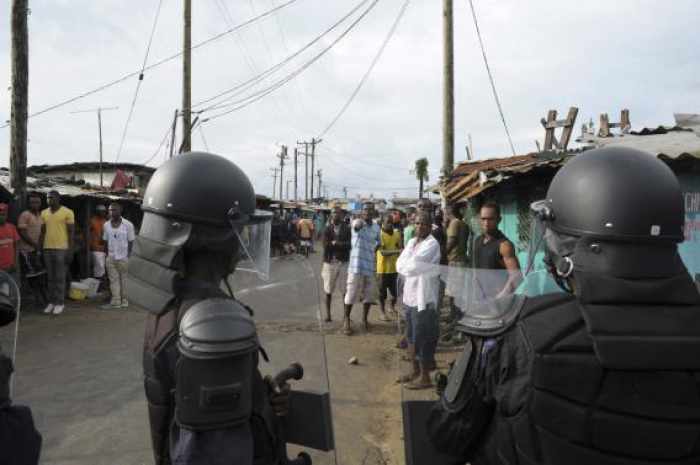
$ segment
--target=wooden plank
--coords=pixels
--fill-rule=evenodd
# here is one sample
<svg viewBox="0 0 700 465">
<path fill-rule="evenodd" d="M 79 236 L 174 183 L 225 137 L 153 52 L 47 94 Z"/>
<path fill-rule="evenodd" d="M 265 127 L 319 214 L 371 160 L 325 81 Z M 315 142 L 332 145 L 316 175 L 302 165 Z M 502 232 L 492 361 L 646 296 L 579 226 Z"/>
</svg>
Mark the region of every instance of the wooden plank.
<svg viewBox="0 0 700 465">
<path fill-rule="evenodd" d="M 578 113 L 578 108 L 574 107 L 570 107 L 567 119 L 567 124 L 564 128 L 560 141 L 560 146 L 558 147 L 562 150 L 566 150 L 568 146 L 573 130 Z"/>
<path fill-rule="evenodd" d="M 546 128 L 545 124 L 546 131 L 544 145 L 544 150 L 552 150 L 552 144 L 554 136 L 554 128 Z M 547 124 L 550 124 L 556 121 L 557 114 L 557 110 L 549 110 L 547 117 Z"/>
</svg>

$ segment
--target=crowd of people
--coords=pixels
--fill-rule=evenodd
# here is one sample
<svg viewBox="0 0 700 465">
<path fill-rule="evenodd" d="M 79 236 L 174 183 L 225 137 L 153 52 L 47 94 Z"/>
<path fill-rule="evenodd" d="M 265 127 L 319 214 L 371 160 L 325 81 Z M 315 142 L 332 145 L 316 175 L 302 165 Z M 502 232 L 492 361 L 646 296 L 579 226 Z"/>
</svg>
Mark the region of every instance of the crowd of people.
<svg viewBox="0 0 700 465">
<path fill-rule="evenodd" d="M 26 284 L 33 300 L 43 305 L 43 313 L 57 315 L 64 313 L 65 299 L 70 289 L 72 278 L 70 269 L 77 250 L 77 242 L 84 239 L 75 226 L 75 214 L 71 209 L 61 204 L 61 195 L 56 191 L 50 191 L 47 196 L 47 208 L 42 209 L 42 196 L 38 193 L 29 193 L 27 200 L 28 209 L 19 214 L 16 225 L 8 222 L 8 205 L 0 202 L 0 270 L 10 274 L 17 283 Z M 135 236 L 134 224 L 122 216 L 122 206 L 115 202 L 107 206 L 98 204 L 88 226 L 88 238 L 92 267 L 89 274 L 100 282 L 99 288 L 109 284 L 111 299 L 103 308 L 127 308 L 128 304 L 125 283 L 128 259 Z"/>
<path fill-rule="evenodd" d="M 501 218 L 500 208 L 497 203 L 485 202 L 479 212 L 480 234 L 474 238 L 462 215 L 460 205 L 449 205 L 444 212 L 426 199 L 422 199 L 407 212 L 391 211 L 380 217 L 372 204 L 366 204 L 357 218 L 336 206 L 322 236 L 323 252 L 322 277 L 325 296 L 326 321 L 332 321 L 332 302 L 334 293 L 342 296 L 344 307 L 342 332 L 350 337 L 356 331 L 351 318 L 354 304 L 362 304 L 361 326 L 366 332 L 370 331 L 369 316 L 372 306 L 378 304 L 380 321 L 393 321 L 398 318 L 405 322 L 403 335 L 398 345 L 407 350 L 407 358 L 412 362 L 412 370 L 398 379 L 412 389 L 423 389 L 431 386 L 430 373 L 436 369 L 435 354 L 441 335 L 446 342 L 459 342 L 458 332 L 452 330 L 464 313 L 465 270 L 492 270 L 497 279 L 485 279 L 478 287 L 481 300 L 500 297 L 514 292 L 521 279 L 520 267 L 513 244 L 498 228 Z"/>
</svg>

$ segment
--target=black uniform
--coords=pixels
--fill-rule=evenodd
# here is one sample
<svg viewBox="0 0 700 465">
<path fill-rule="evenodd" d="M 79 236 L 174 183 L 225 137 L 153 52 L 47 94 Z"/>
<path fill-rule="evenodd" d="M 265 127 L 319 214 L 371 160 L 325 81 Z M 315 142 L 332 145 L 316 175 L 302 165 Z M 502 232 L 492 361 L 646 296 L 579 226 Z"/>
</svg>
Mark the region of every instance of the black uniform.
<svg viewBox="0 0 700 465">
<path fill-rule="evenodd" d="M 198 432 L 185 431 L 174 421 L 175 405 L 176 367 L 181 356 L 177 346 L 177 331 L 184 313 L 195 303 L 208 299 L 227 299 L 228 297 L 216 287 L 206 283 L 181 283 L 184 288 L 183 297 L 172 305 L 162 314 L 147 314 L 143 362 L 153 450 L 157 465 L 171 464 L 170 456 L 189 457 L 188 463 L 216 464 L 227 465 L 236 463 L 275 464 L 276 454 L 277 421 L 271 408 L 268 394 L 269 389 L 257 368 L 257 355 L 254 368 L 249 375 L 253 380 L 253 408 L 249 427 L 237 427 Z M 238 447 L 231 446 L 238 443 Z"/>
<path fill-rule="evenodd" d="M 435 445 L 473 465 L 495 464 L 610 465 L 661 463 L 666 464 L 700 464 L 700 297 L 689 275 L 685 273 L 655 282 L 614 279 L 598 282 L 592 279 L 586 284 L 599 289 L 587 302 L 580 302 L 568 294 L 553 294 L 525 300 L 518 322 L 503 334 L 494 338 L 472 338 L 475 350 L 471 359 L 475 365 L 456 400 L 449 405 L 439 404 L 434 410 L 428 427 Z M 662 302 L 650 300 L 653 295 L 665 296 Z M 459 411 L 448 411 L 461 403 Z M 645 292 L 636 292 L 643 283 Z"/>
</svg>

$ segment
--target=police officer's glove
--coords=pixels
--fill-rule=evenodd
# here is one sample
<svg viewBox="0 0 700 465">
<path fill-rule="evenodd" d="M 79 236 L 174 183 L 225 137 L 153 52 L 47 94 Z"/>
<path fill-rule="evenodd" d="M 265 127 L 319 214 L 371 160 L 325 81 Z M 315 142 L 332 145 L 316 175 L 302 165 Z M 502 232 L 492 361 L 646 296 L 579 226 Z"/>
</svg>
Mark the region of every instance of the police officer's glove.
<svg viewBox="0 0 700 465">
<path fill-rule="evenodd" d="M 269 390 L 270 402 L 274 412 L 278 416 L 285 416 L 289 413 L 289 409 L 290 385 L 285 382 L 281 386 L 276 384 L 271 376 L 267 375 L 264 379 L 268 386 Z"/>
</svg>

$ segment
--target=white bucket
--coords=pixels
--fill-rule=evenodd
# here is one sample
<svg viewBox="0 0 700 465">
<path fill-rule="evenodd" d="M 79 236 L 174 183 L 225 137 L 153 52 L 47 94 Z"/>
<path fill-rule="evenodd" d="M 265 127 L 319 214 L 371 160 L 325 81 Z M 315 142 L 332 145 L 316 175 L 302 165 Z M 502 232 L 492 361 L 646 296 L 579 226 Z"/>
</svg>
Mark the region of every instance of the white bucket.
<svg viewBox="0 0 700 465">
<path fill-rule="evenodd" d="M 83 284 L 87 286 L 87 294 L 88 298 L 92 298 L 97 297 L 100 283 L 100 280 L 93 278 L 87 278 L 80 281 Z"/>
</svg>

